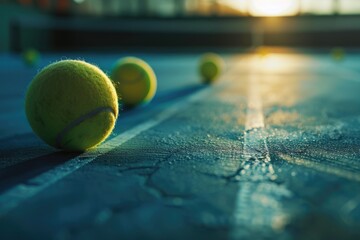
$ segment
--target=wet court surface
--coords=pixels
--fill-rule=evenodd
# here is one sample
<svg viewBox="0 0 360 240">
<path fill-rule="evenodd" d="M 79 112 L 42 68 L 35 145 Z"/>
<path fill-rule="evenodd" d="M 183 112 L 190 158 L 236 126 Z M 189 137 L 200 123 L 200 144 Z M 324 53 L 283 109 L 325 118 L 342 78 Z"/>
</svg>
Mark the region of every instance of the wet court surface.
<svg viewBox="0 0 360 240">
<path fill-rule="evenodd" d="M 81 58 L 96 64 L 108 73 L 119 56 L 103 54 L 93 55 L 44 55 L 38 68 L 28 68 L 15 56 L 2 56 L 0 100 L 1 115 L 0 120 L 0 239 L 229 239 L 360 239 L 360 70 L 358 53 L 349 54 L 344 61 L 336 62 L 327 54 L 294 52 L 263 55 L 249 54 L 225 54 L 227 69 L 220 81 L 212 86 L 202 86 L 197 75 L 198 54 L 137 54 L 152 65 L 158 77 L 159 87 L 156 99 L 147 106 L 120 114 L 115 131 L 107 141 L 96 149 L 83 154 L 61 152 L 48 147 L 32 133 L 24 113 L 24 96 L 27 85 L 40 67 L 56 60 L 67 58 Z"/>
</svg>

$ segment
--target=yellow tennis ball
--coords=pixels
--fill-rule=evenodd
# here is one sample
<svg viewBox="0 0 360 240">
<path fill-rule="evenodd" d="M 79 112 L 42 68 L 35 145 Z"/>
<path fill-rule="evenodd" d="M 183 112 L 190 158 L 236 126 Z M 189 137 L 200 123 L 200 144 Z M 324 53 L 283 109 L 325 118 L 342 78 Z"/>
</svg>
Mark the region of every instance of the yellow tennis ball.
<svg viewBox="0 0 360 240">
<path fill-rule="evenodd" d="M 39 72 L 34 78 L 30 84 L 27 91 L 25 105 L 27 118 L 32 128 L 37 135 L 47 143 L 56 148 L 73 151 L 83 151 L 93 147 L 101 143 L 109 136 L 113 129 L 118 115 L 118 104 L 116 91 L 109 78 L 97 67 L 83 61 L 75 60 L 64 60 L 49 65 Z"/>
<path fill-rule="evenodd" d="M 270 51 L 268 47 L 264 46 L 258 46 L 260 47 L 256 47 L 255 51 L 257 55 L 258 55 L 263 58 L 269 55 L 270 53 Z"/>
<path fill-rule="evenodd" d="M 117 61 L 114 66 L 111 74 L 111 78 L 113 82 L 119 97 L 120 101 L 127 107 L 133 107 L 141 104 L 145 104 L 150 102 L 153 98 L 156 92 L 157 86 L 157 81 L 156 76 L 152 68 L 144 61 L 138 58 L 132 57 L 127 57 Z"/>
<path fill-rule="evenodd" d="M 199 72 L 201 76 L 204 83 L 211 83 L 218 79 L 222 72 L 224 67 L 224 62 L 222 58 L 218 55 L 213 53 L 209 53 L 202 56 L 199 62 Z"/>
<path fill-rule="evenodd" d="M 26 65 L 31 67 L 32 66 L 36 66 L 38 64 L 40 57 L 40 55 L 38 51 L 34 49 L 30 48 L 23 52 L 22 56 L 23 60 Z"/>
<path fill-rule="evenodd" d="M 341 61 L 345 59 L 345 56 L 346 54 L 344 49 L 340 47 L 336 47 L 331 50 L 331 54 L 332 58 L 336 61 Z"/>
</svg>

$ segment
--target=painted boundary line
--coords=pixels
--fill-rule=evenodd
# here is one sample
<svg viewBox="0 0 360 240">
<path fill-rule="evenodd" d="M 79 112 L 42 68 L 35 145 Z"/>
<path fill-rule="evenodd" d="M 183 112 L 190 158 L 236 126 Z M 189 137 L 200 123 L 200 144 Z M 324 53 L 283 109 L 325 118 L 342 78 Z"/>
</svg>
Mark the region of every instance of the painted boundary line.
<svg viewBox="0 0 360 240">
<path fill-rule="evenodd" d="M 34 196 L 43 190 L 82 167 L 90 163 L 98 157 L 125 143 L 145 131 L 159 124 L 172 116 L 191 103 L 201 99 L 212 92 L 223 88 L 228 82 L 227 76 L 230 71 L 227 71 L 220 83 L 212 87 L 208 87 L 171 106 L 151 119 L 123 133 L 104 143 L 94 150 L 87 152 L 76 157 L 57 167 L 28 180 L 28 184 L 19 184 L 8 190 L 0 195 L 0 217 L 2 217 L 12 210 L 19 206 L 25 200 Z"/>
<path fill-rule="evenodd" d="M 250 73 L 248 85 L 248 98 L 244 138 L 243 160 L 241 164 L 242 170 L 239 177 L 238 190 L 236 197 L 234 213 L 233 215 L 234 223 L 229 235 L 229 240 L 245 239 L 251 236 L 247 235 L 255 232 L 261 236 L 260 231 L 265 233 L 279 230 L 283 228 L 287 221 L 288 217 L 282 205 L 282 199 L 291 196 L 291 192 L 283 186 L 273 182 L 277 177 L 272 166 L 269 151 L 266 142 L 266 136 L 261 95 L 261 86 L 258 81 L 259 73 L 254 69 L 261 68 L 261 59 L 253 57 L 251 66 L 252 72 Z"/>
<path fill-rule="evenodd" d="M 343 64 L 337 64 L 332 61 L 330 62 L 331 61 L 327 62 L 327 67 L 330 69 L 338 68 L 334 71 L 338 74 L 340 75 L 337 77 L 348 81 L 356 82 L 360 82 L 359 76 L 360 74 L 360 72 L 359 72 L 352 68 L 348 66 L 344 66 Z"/>
<path fill-rule="evenodd" d="M 242 169 L 239 176 L 238 191 L 236 196 L 235 207 L 233 216 L 234 222 L 233 226 L 229 233 L 229 240 L 247 239 L 256 233 L 259 238 L 273 236 L 268 233 L 280 231 L 285 227 L 291 216 L 287 212 L 283 204 L 284 200 L 291 198 L 292 192 L 284 185 L 279 184 L 274 181 L 277 177 L 272 165 L 269 152 L 266 141 L 266 132 L 264 128 L 264 119 L 260 91 L 261 93 L 261 86 L 257 77 L 261 75 L 255 69 L 261 69 L 261 60 L 254 58 L 251 66 L 252 72 L 249 73 L 248 100 L 247 106 L 243 156 L 241 165 Z M 292 164 L 302 166 L 317 171 L 335 175 L 352 180 L 360 181 L 360 175 L 344 170 L 326 166 L 310 159 L 299 158 L 283 154 L 279 154 L 280 158 Z M 359 74 L 351 69 L 346 69 L 342 65 L 339 76 L 351 81 L 360 82 L 358 78 Z M 328 66 L 335 67 L 334 63 Z"/>
<path fill-rule="evenodd" d="M 338 168 L 320 163 L 320 162 L 305 158 L 301 157 L 302 158 L 298 157 L 290 156 L 286 154 L 279 154 L 279 157 L 284 160 L 292 164 L 305 167 L 310 169 L 329 174 L 344 178 L 352 181 L 356 181 L 360 182 L 360 175 L 340 168 Z"/>
</svg>

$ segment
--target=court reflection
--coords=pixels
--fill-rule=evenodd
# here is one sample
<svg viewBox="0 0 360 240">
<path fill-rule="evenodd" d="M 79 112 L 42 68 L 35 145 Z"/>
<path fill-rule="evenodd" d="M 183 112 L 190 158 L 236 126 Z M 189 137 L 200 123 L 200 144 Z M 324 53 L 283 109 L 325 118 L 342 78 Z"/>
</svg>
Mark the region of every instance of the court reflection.
<svg viewBox="0 0 360 240">
<path fill-rule="evenodd" d="M 258 70 L 256 71 L 256 75 L 258 76 L 261 87 L 263 107 L 266 108 L 273 106 L 284 107 L 289 107 L 293 106 L 302 99 L 306 98 L 307 93 L 304 89 L 303 81 L 306 80 L 302 74 L 299 74 L 302 70 L 308 59 L 306 56 L 287 54 L 269 54 L 265 56 L 257 59 Z"/>
</svg>

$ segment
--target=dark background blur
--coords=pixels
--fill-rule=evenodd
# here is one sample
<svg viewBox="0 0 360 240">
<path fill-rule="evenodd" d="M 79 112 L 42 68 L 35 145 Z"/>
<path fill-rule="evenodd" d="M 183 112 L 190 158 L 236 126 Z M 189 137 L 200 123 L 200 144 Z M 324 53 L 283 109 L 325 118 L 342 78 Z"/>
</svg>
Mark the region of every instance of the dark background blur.
<svg viewBox="0 0 360 240">
<path fill-rule="evenodd" d="M 74 51 L 89 50 L 140 49 L 161 49 L 212 48 L 216 47 L 225 48 L 245 48 L 263 45 L 272 46 L 317 47 L 331 47 L 335 46 L 354 47 L 360 46 L 360 0 L 201 0 L 21 0 L 0 0 L 0 34 L 1 38 L 0 51 L 10 51 L 19 52 L 29 48 L 33 48 L 43 51 Z"/>
</svg>

